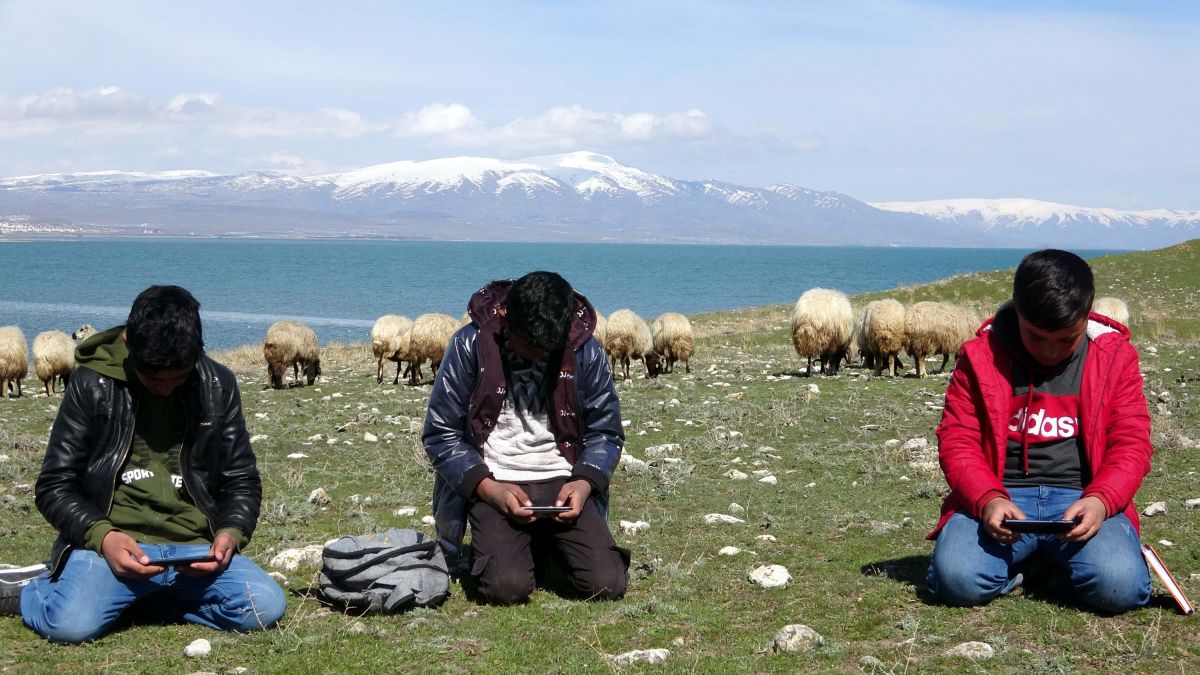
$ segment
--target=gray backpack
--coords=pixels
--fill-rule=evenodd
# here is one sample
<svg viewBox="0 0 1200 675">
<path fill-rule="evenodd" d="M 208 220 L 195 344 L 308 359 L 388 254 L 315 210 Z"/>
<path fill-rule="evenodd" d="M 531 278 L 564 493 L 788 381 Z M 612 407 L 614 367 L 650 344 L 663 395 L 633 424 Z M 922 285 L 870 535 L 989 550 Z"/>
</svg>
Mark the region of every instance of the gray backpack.
<svg viewBox="0 0 1200 675">
<path fill-rule="evenodd" d="M 449 576 L 444 556 L 436 541 L 412 529 L 390 529 L 384 532 L 368 535 L 342 537 L 325 545 L 322 556 L 323 565 L 319 578 L 320 593 L 324 599 L 345 609 L 367 614 L 400 612 L 416 607 L 437 606 L 449 596 Z"/>
</svg>

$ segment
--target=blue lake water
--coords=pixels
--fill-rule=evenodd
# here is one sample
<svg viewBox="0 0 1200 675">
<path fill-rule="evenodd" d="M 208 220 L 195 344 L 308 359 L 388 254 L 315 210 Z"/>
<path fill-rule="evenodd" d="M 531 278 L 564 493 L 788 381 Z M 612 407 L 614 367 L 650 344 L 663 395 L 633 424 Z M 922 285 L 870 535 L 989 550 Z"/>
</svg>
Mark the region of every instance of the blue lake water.
<svg viewBox="0 0 1200 675">
<path fill-rule="evenodd" d="M 261 341 L 269 324 L 285 317 L 311 324 L 322 341 L 366 341 L 375 318 L 390 312 L 410 317 L 434 310 L 461 317 L 470 294 L 492 279 L 518 276 L 531 270 L 546 269 L 561 273 L 605 315 L 625 306 L 649 319 L 667 310 L 688 314 L 770 304 L 793 303 L 808 287 L 829 287 L 851 294 L 931 281 L 960 273 L 1013 268 L 1028 249 L 986 249 L 503 243 L 312 240 L 256 240 L 117 239 L 50 242 L 0 242 L 0 325 L 19 325 L 30 342 L 39 331 L 58 329 L 69 333 L 84 322 L 102 328 L 123 323 L 133 298 L 150 284 L 177 284 L 188 288 L 201 302 L 207 348 L 220 349 Z M 1091 258 L 1115 251 L 1085 251 L 1080 254 Z"/>
</svg>

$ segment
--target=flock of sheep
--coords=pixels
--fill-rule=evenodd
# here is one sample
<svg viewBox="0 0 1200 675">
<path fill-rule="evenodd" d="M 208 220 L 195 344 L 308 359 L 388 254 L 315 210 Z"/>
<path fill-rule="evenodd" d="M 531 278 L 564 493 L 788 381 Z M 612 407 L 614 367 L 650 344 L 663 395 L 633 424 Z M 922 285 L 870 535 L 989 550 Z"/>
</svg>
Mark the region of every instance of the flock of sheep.
<svg viewBox="0 0 1200 675">
<path fill-rule="evenodd" d="M 925 358 L 941 354 L 941 369 L 981 325 L 979 314 L 967 307 L 944 302 L 917 302 L 908 307 L 893 299 L 875 300 L 856 310 L 843 292 L 815 287 L 802 294 L 792 311 L 792 342 L 798 356 L 807 360 L 806 374 L 812 375 L 812 361 L 820 361 L 820 374 L 836 374 L 842 361 L 859 361 L 880 376 L 885 369 L 892 377 L 904 369 L 899 356 L 905 351 L 915 360 L 917 377 L 926 378 Z M 641 361 L 647 378 L 672 372 L 677 361 L 690 373 L 690 360 L 696 350 L 691 322 L 682 313 L 666 312 L 649 324 L 630 309 L 619 309 L 606 318 L 597 312 L 596 336 L 611 360 L 612 372 L 628 381 L 632 361 Z M 422 383 L 422 364 L 427 361 L 435 373 L 454 331 L 471 320 L 465 313 L 460 321 L 441 313 L 427 313 L 413 320 L 397 315 L 383 315 L 375 323 L 370 334 L 378 384 L 383 382 L 386 361 L 396 362 L 395 385 L 403 374 L 413 386 Z M 321 375 L 319 342 L 313 329 L 294 321 L 278 321 L 268 329 L 263 349 L 270 387 L 283 388 L 286 371 L 291 366 L 293 384 L 299 384 L 302 372 L 309 386 Z M 55 393 L 56 383 L 65 385 L 74 366 L 75 345 L 96 331 L 86 323 L 71 335 L 54 330 L 37 334 L 32 345 L 34 369 L 48 396 Z M 22 381 L 28 374 L 29 358 L 25 336 L 17 325 L 0 327 L 0 397 L 22 394 Z M 1111 297 L 1097 298 L 1092 310 L 1127 325 L 1130 313 L 1124 301 Z"/>
<path fill-rule="evenodd" d="M 792 342 L 798 356 L 807 360 L 806 373 L 811 376 L 813 360 L 820 361 L 820 374 L 835 375 L 842 361 L 853 362 L 859 359 L 878 376 L 885 370 L 893 376 L 904 370 L 899 356 L 905 351 L 915 360 L 917 378 L 927 378 L 926 358 L 942 355 L 941 371 L 945 369 L 947 362 L 980 327 L 982 320 L 976 311 L 968 307 L 947 302 L 921 301 L 906 307 L 895 299 L 883 299 L 870 302 L 856 310 L 843 292 L 815 287 L 807 291 L 796 302 L 792 314 Z M 1102 297 L 1093 302 L 1093 311 L 1111 318 L 1123 324 L 1128 324 L 1129 314 L 1126 304 L 1118 298 Z"/>
</svg>

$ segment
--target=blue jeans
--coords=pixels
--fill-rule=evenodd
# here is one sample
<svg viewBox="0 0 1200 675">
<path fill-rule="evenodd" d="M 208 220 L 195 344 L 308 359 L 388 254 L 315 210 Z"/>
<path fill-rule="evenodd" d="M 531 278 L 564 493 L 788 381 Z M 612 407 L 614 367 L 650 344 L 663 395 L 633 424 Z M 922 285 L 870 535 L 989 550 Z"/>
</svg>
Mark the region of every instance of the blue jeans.
<svg viewBox="0 0 1200 675">
<path fill-rule="evenodd" d="M 1053 535 L 1024 534 L 1012 545 L 1000 544 L 988 535 L 980 522 L 962 513 L 955 513 L 938 535 L 927 578 L 928 591 L 940 601 L 957 606 L 980 605 L 1011 591 L 1017 584 L 1014 567 L 1037 554 L 1063 572 L 1064 589 L 1078 600 L 1102 612 L 1115 614 L 1148 604 L 1150 593 L 1149 573 L 1140 548 L 1140 540 L 1128 518 L 1122 513 L 1105 520 L 1097 534 L 1083 543 L 1068 542 Z M 1066 509 L 1081 497 L 1081 489 L 1044 487 L 1010 488 L 1011 500 L 1031 519 L 1061 519 Z"/>
<path fill-rule="evenodd" d="M 168 618 L 179 618 L 216 629 L 247 632 L 272 626 L 282 617 L 286 608 L 286 597 L 281 588 L 249 558 L 235 554 L 227 568 L 221 573 L 199 577 L 182 576 L 172 567 L 146 580 L 125 579 L 116 576 L 103 558 L 93 551 L 79 548 L 72 550 L 60 577 L 52 581 L 47 573 L 35 579 L 23 589 L 20 600 L 21 614 L 25 625 L 53 642 L 78 643 L 96 639 L 105 633 L 125 610 L 136 601 L 152 596 L 152 609 Z M 209 544 L 139 544 L 150 557 L 204 555 L 209 551 Z"/>
</svg>

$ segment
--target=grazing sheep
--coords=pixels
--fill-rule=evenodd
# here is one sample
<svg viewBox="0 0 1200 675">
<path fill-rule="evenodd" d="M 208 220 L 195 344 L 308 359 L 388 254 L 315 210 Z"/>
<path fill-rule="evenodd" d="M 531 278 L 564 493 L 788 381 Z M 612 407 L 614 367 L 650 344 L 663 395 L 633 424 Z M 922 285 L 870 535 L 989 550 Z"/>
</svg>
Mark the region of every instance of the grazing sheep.
<svg viewBox="0 0 1200 675">
<path fill-rule="evenodd" d="M 70 335 L 73 340 L 83 341 L 98 331 L 90 324 L 83 324 Z"/>
<path fill-rule="evenodd" d="M 1096 298 L 1093 304 L 1092 311 L 1112 319 L 1128 327 L 1130 317 L 1128 308 L 1125 302 L 1119 298 L 1108 296 Z"/>
<path fill-rule="evenodd" d="M 593 335 L 600 343 L 602 347 L 605 345 L 605 338 L 607 327 L 607 322 L 604 316 L 598 311 L 596 311 L 596 325 L 593 331 Z"/>
<path fill-rule="evenodd" d="M 852 336 L 853 311 L 846 295 L 840 291 L 818 288 L 813 288 L 803 293 L 794 306 L 792 314 L 792 339 L 794 348 L 800 357 L 808 359 L 806 372 L 810 377 L 813 358 L 821 360 L 821 374 L 836 375 L 840 362 L 848 351 Z"/>
<path fill-rule="evenodd" d="M 905 308 L 899 301 L 889 298 L 870 302 L 864 310 L 864 323 L 865 349 L 871 353 L 874 363 L 874 372 L 876 376 L 881 375 L 885 367 L 893 378 L 897 373 L 897 355 L 904 349 L 906 339 Z"/>
<path fill-rule="evenodd" d="M 651 328 L 653 349 L 656 354 L 660 355 L 664 362 L 664 373 L 673 373 L 673 367 L 676 361 L 682 361 L 685 366 L 685 372 L 690 373 L 690 366 L 689 361 L 695 350 L 694 334 L 689 320 L 685 315 L 672 312 L 667 312 L 658 317 L 652 324 Z"/>
<path fill-rule="evenodd" d="M 375 322 L 371 332 L 371 348 L 377 363 L 377 383 L 382 383 L 385 360 L 396 361 L 396 374 L 392 383 L 397 385 L 403 362 L 395 356 L 400 347 L 401 337 L 413 327 L 413 321 L 407 317 L 389 314 L 381 317 Z"/>
<path fill-rule="evenodd" d="M 654 377 L 647 359 L 647 354 L 653 354 L 653 340 L 649 325 L 635 313 L 628 309 L 619 309 L 611 314 L 606 323 L 604 344 L 606 351 L 610 358 L 614 378 L 618 362 L 622 365 L 623 380 L 630 380 L 630 364 L 632 359 L 641 359 L 646 369 L 646 377 Z"/>
<path fill-rule="evenodd" d="M 401 360 L 409 363 L 409 381 L 411 385 L 418 385 L 422 380 L 421 365 L 424 360 L 430 360 L 432 374 L 436 374 L 450 340 L 460 327 L 459 322 L 449 315 L 441 313 L 428 313 L 419 316 L 413 324 L 412 329 L 402 336 L 393 360 Z"/>
<path fill-rule="evenodd" d="M 293 370 L 293 384 L 298 384 L 300 370 L 304 372 L 308 385 L 312 385 L 321 374 L 319 344 L 315 332 L 305 325 L 292 321 L 280 321 L 270 325 L 264 345 L 264 357 L 266 361 L 270 386 L 276 389 L 282 388 L 286 367 L 291 364 Z"/>
<path fill-rule="evenodd" d="M 5 326 L 0 328 L 0 397 L 8 398 L 10 389 L 14 390 L 17 397 L 22 395 L 21 381 L 28 373 L 28 349 L 23 333 L 18 326 Z"/>
<path fill-rule="evenodd" d="M 55 380 L 60 380 L 64 389 L 75 364 L 74 355 L 76 344 L 65 332 L 55 330 L 39 333 L 33 342 L 32 348 L 35 371 L 37 376 L 43 383 L 47 396 L 55 394 Z"/>
<path fill-rule="evenodd" d="M 916 303 L 909 307 L 905 320 L 905 328 L 908 353 L 916 360 L 917 377 L 923 378 L 927 377 L 925 362 L 927 357 L 940 354 L 944 357 L 939 372 L 944 372 L 949 356 L 957 353 L 965 342 L 974 335 L 980 323 L 979 315 L 972 309 L 950 303 L 925 301 Z"/>
</svg>

